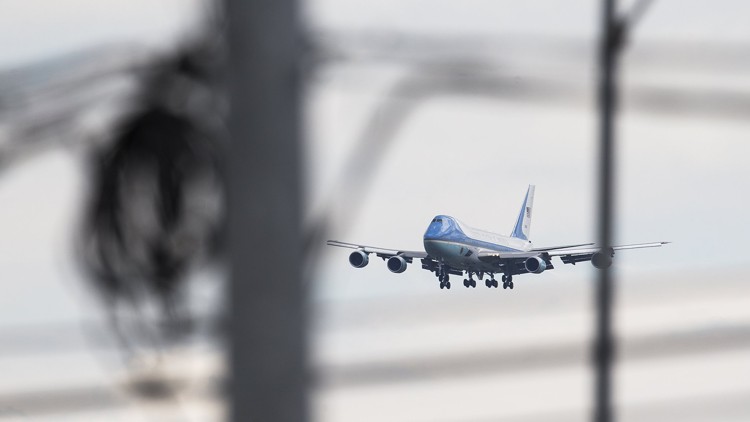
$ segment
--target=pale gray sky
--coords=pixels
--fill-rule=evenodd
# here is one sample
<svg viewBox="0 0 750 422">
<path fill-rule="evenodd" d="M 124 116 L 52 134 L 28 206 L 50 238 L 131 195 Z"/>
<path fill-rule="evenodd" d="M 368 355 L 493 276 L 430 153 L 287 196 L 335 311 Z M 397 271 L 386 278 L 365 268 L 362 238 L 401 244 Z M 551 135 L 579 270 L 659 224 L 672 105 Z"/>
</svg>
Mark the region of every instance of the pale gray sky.
<svg viewBox="0 0 750 422">
<path fill-rule="evenodd" d="M 554 44 L 543 49 L 491 44 L 480 52 L 493 54 L 485 71 L 528 81 L 553 82 L 572 87 L 574 96 L 558 101 L 449 94 L 436 96 L 410 110 L 356 215 L 338 216 L 330 238 L 396 248 L 419 248 L 426 225 L 435 214 L 451 214 L 474 227 L 509 233 L 528 183 L 537 184 L 532 239 L 539 245 L 594 240 L 594 164 L 596 132 L 591 46 L 598 27 L 597 1 L 423 0 L 317 0 L 304 3 L 307 27 L 331 31 L 378 30 L 451 37 L 480 35 L 506 42 L 533 36 L 575 47 L 576 56 Z M 620 252 L 614 264 L 619 279 L 615 324 L 627 350 L 628 340 L 694 333 L 711 337 L 747 326 L 746 282 L 750 174 L 747 170 L 750 128 L 742 101 L 750 97 L 749 62 L 744 58 L 750 35 L 750 1 L 657 0 L 637 30 L 624 64 L 623 110 L 619 126 L 618 242 L 670 240 L 675 243 L 657 250 Z M 433 275 L 412 266 L 403 274 L 391 274 L 379 258 L 362 270 L 349 266 L 346 249 L 324 248 L 316 275 L 312 359 L 331 378 L 372 362 L 397 365 L 436 359 L 437 374 L 403 380 L 344 388 L 315 387 L 314 407 L 319 420 L 353 420 L 352 414 L 378 420 L 493 419 L 544 412 L 587 411 L 590 381 L 584 357 L 589 351 L 591 289 L 594 271 L 590 265 L 562 266 L 538 276 L 519 276 L 514 292 L 487 288 L 440 290 Z M 82 160 L 73 150 L 60 148 L 46 151 L 0 173 L 0 325 L 4 347 L 23 351 L 0 358 L 0 393 L 67 391 L 72 387 L 101 388 L 121 397 L 122 364 L 114 357 L 91 348 L 91 335 L 78 328 L 80 321 L 98 320 L 103 331 L 110 327 L 88 293 L 73 260 L 73 248 L 86 178 Z M 195 20 L 200 0 L 0 0 L 0 70 L 95 46 L 121 44 L 159 50 L 173 45 Z M 315 74 L 305 106 L 307 127 L 305 180 L 311 211 L 329 206 L 339 214 L 349 198 L 334 189 L 347 156 L 387 91 L 415 69 L 396 62 L 359 61 L 331 63 Z M 620 407 L 677 397 L 678 410 L 698 397 L 746 396 L 746 350 L 713 353 L 709 353 L 620 362 L 617 391 Z M 580 363 L 557 369 L 514 372 L 440 372 L 441 358 L 460 363 L 507 350 L 549 350 L 560 345 L 580 345 Z M 144 420 L 155 402 L 139 407 L 129 395 L 125 404 L 54 418 Z M 209 351 L 214 372 L 208 371 L 205 357 L 178 368 L 182 375 L 198 368 L 202 379 L 221 377 L 220 354 Z M 189 414 L 200 420 L 218 419 L 191 411 L 203 404 L 191 398 L 174 405 L 180 419 Z M 693 94 L 699 112 L 679 111 L 680 99 L 670 105 L 673 92 Z M 726 62 L 712 62 L 711 57 L 730 57 Z M 663 49 L 665 41 L 682 49 Z M 37 346 L 38 356 L 23 350 Z M 164 360 L 180 364 L 180 355 Z M 208 400 L 221 407 L 213 393 Z"/>
<path fill-rule="evenodd" d="M 508 232 L 527 183 L 537 184 L 537 201 L 532 231 L 535 242 L 545 244 L 593 239 L 593 163 L 595 127 L 590 77 L 594 62 L 578 63 L 565 78 L 588 89 L 584 102 L 572 105 L 528 103 L 453 96 L 438 97 L 415 110 L 406 121 L 366 197 L 360 214 L 348 217 L 354 221 L 350 230 L 330 233 L 333 238 L 388 246 L 419 248 L 426 223 L 436 213 L 452 214 L 474 226 Z M 749 230 L 743 219 L 748 204 L 741 194 L 750 183 L 742 158 L 748 154 L 748 123 L 738 119 L 652 115 L 635 109 L 621 119 L 621 147 L 618 238 L 624 242 L 672 240 L 677 243 L 658 251 L 623 253 L 619 262 L 623 271 L 692 271 L 693 267 L 744 266 L 748 261 L 742 254 L 726 252 L 742 249 Z M 141 0 L 128 2 L 7 0 L 0 3 L 0 66 L 9 67 L 92 46 L 113 43 L 130 43 L 148 48 L 165 48 L 194 21 L 201 2 L 172 0 L 157 3 Z M 548 1 L 479 1 L 457 2 L 393 1 L 369 2 L 323 0 L 304 3 L 306 26 L 328 30 L 380 29 L 422 34 L 512 36 L 519 34 L 541 35 L 589 43 L 597 28 L 598 7 L 595 1 L 566 2 Z M 30 257 L 48 263 L 65 261 L 69 256 L 66 246 L 75 214 L 73 207 L 81 186 L 78 165 L 69 155 L 45 155 L 38 160 L 55 160 L 56 165 L 25 164 L 36 171 L 32 178 L 21 166 L 3 174 L 0 193 L 13 207 L 3 207 L 4 241 L 11 252 L 0 257 L 5 278 L 49 279 L 50 274 L 28 269 Z M 335 65 L 323 70 L 325 81 L 313 86 L 308 104 L 308 182 L 312 207 L 345 198 L 327 196 L 349 150 L 384 92 L 408 70 L 400 65 L 354 64 Z M 750 40 L 750 28 L 744 19 L 750 6 L 742 1 L 701 2 L 700 1 L 657 1 L 635 32 L 632 55 L 653 41 L 734 42 Z M 745 68 L 701 71 L 662 63 L 654 67 L 647 59 L 626 61 L 626 83 L 689 88 L 693 87 L 749 90 L 742 82 Z M 323 291 L 335 292 L 354 283 L 359 293 L 367 295 L 376 281 L 397 292 L 412 280 L 429 281 L 432 275 L 413 270 L 399 276 L 384 272 L 377 262 L 363 271 L 351 272 L 343 250 L 327 250 L 322 259 Z M 47 180 L 58 195 L 67 192 L 46 224 L 19 230 L 18 218 L 28 207 L 49 214 L 54 208 L 40 206 L 37 194 L 41 180 Z M 565 268 L 539 278 L 554 277 L 585 276 L 580 268 Z M 32 246 L 45 239 L 61 247 L 41 254 Z M 514 54 L 502 59 L 544 63 L 544 58 Z M 545 75 L 555 75 L 554 67 L 531 69 Z M 527 77 L 520 65 L 519 78 Z"/>
</svg>

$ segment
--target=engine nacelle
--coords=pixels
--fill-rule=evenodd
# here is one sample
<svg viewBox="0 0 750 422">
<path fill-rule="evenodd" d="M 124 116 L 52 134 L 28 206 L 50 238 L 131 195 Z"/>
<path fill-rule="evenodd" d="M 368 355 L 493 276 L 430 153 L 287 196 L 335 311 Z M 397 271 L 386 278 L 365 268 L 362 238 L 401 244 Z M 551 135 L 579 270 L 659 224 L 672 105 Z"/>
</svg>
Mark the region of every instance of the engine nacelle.
<svg viewBox="0 0 750 422">
<path fill-rule="evenodd" d="M 537 274 L 541 273 L 546 270 L 547 264 L 542 258 L 538 257 L 531 257 L 526 259 L 524 264 L 527 271 L 531 273 Z"/>
<path fill-rule="evenodd" d="M 390 271 L 394 273 L 401 273 L 405 271 L 407 267 L 407 262 L 403 257 L 399 256 L 393 256 L 387 260 L 387 266 Z"/>
<path fill-rule="evenodd" d="M 351 253 L 349 257 L 349 261 L 352 266 L 356 268 L 362 268 L 369 264 L 369 255 L 362 250 L 358 250 Z"/>
<path fill-rule="evenodd" d="M 591 262 L 594 267 L 598 269 L 605 269 L 611 266 L 612 262 L 612 256 L 603 251 L 599 251 L 592 255 Z"/>
</svg>

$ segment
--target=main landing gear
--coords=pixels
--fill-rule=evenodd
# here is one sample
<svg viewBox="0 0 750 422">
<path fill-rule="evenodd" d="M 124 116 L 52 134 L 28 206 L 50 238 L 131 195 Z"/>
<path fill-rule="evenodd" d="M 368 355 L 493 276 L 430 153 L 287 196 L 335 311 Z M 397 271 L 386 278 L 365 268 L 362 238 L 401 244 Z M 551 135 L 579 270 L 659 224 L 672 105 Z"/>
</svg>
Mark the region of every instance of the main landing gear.
<svg viewBox="0 0 750 422">
<path fill-rule="evenodd" d="M 464 279 L 463 283 L 466 288 L 472 287 L 473 288 L 477 287 L 476 286 L 476 281 L 472 278 L 474 273 L 470 272 L 468 273 L 469 277 L 468 279 Z"/>
<path fill-rule="evenodd" d="M 442 267 L 435 271 L 440 282 L 440 289 L 451 289 L 451 284 L 449 280 L 449 273 Z M 468 272 L 468 278 L 463 280 L 463 285 L 467 288 L 476 288 L 476 280 L 473 278 L 474 272 Z M 498 288 L 500 283 L 494 278 L 495 274 L 493 273 L 488 273 L 490 278 L 484 280 L 487 288 Z M 502 279 L 504 289 L 513 289 L 514 285 L 511 274 L 503 274 Z M 484 274 L 477 273 L 481 280 Z"/>
<path fill-rule="evenodd" d="M 440 289 L 449 289 L 451 288 L 451 284 L 449 280 L 449 274 L 446 272 L 441 268 L 439 271 L 438 277 L 440 282 Z"/>
<path fill-rule="evenodd" d="M 509 288 L 513 290 L 514 286 L 512 279 L 512 275 L 503 275 L 502 279 L 503 281 L 503 288 L 505 289 Z"/>
</svg>

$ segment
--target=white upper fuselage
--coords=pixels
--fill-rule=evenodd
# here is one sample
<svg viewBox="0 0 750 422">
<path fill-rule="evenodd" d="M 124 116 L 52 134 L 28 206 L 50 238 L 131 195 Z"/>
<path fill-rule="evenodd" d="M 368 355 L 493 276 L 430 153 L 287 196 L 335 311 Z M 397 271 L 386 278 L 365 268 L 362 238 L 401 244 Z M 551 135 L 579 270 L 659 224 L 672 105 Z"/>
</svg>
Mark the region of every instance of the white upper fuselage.
<svg viewBox="0 0 750 422">
<path fill-rule="evenodd" d="M 423 241 L 426 252 L 437 260 L 457 269 L 484 268 L 489 271 L 494 268 L 490 265 L 482 262 L 478 259 L 479 251 L 519 252 L 532 250 L 532 245 L 530 241 L 472 228 L 449 216 L 439 215 L 434 218 L 425 232 Z"/>
</svg>

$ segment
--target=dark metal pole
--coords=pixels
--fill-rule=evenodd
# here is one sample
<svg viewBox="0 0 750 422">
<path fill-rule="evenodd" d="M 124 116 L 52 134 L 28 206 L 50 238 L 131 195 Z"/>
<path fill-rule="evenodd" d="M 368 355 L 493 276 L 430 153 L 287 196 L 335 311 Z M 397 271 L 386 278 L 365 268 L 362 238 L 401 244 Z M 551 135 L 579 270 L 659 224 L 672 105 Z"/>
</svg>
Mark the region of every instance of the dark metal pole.
<svg viewBox="0 0 750 422">
<path fill-rule="evenodd" d="M 228 237 L 231 274 L 228 302 L 231 306 L 229 367 L 230 387 L 230 420 L 244 422 L 303 422 L 308 421 L 306 349 L 306 297 L 302 282 L 302 261 L 300 157 L 300 78 L 298 66 L 301 47 L 297 22 L 297 5 L 295 0 L 225 0 L 229 62 L 229 91 L 231 99 L 229 126 L 231 140 L 227 157 L 229 167 L 228 186 Z"/>
<path fill-rule="evenodd" d="M 612 243 L 612 230 L 614 218 L 613 195 L 614 160 L 615 148 L 614 117 L 616 104 L 616 84 L 617 62 L 622 34 L 615 17 L 616 11 L 616 0 L 604 0 L 599 51 L 598 105 L 600 110 L 598 172 L 598 241 L 602 248 L 609 248 Z M 614 282 L 612 272 L 609 268 L 598 272 L 595 288 L 596 312 L 594 350 L 595 377 L 594 394 L 595 405 L 593 418 L 598 422 L 609 422 L 613 420 L 612 397 L 612 370 L 615 346 L 612 331 L 612 313 Z"/>
</svg>

